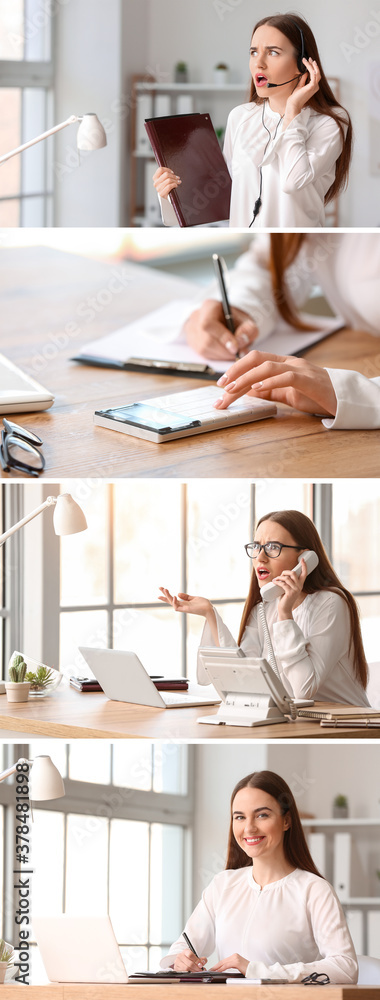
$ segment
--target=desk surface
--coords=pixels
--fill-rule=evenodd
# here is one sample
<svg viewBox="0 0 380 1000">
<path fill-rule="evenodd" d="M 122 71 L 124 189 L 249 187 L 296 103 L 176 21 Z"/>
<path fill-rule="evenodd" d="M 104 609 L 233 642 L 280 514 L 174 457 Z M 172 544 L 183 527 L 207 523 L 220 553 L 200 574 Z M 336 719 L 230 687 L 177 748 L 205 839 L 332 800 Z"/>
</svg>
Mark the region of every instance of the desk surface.
<svg viewBox="0 0 380 1000">
<path fill-rule="evenodd" d="M 204 1000 L 236 1000 L 240 995 L 243 1000 L 310 1000 L 310 988 L 301 984 L 288 984 L 281 986 L 262 985 L 258 986 L 241 985 L 237 986 L 205 984 L 166 984 L 162 985 L 130 984 L 119 985 L 105 984 L 57 984 L 38 986 L 17 986 L 17 996 L 23 991 L 27 991 L 27 1000 L 155 1000 L 167 1000 L 168 996 L 175 1000 L 199 1000 L 200 988 Z M 379 994 L 379 986 L 356 986 L 329 985 L 323 988 L 324 1000 L 374 1000 Z M 1 1000 L 14 1000 L 14 986 L 4 984 L 1 988 Z"/>
<path fill-rule="evenodd" d="M 380 431 L 327 431 L 319 419 L 279 406 L 277 418 L 159 445 L 93 426 L 94 409 L 130 402 L 164 392 L 180 391 L 206 384 L 197 380 L 93 368 L 69 361 L 81 346 L 110 332 L 171 299 L 188 295 L 191 286 L 180 279 L 134 265 L 96 261 L 41 247 L 0 251 L 3 278 L 1 350 L 57 396 L 51 411 L 19 416 L 20 423 L 33 429 L 43 439 L 47 477 L 103 476 L 108 478 L 129 477 L 274 477 L 337 478 L 374 476 L 374 450 L 379 445 Z M 372 376 L 380 373 L 379 340 L 368 334 L 344 329 L 310 349 L 307 357 L 323 366 L 351 368 Z"/>
<path fill-rule="evenodd" d="M 3 729 L 49 737 L 74 738 L 103 738 L 107 739 L 136 738 L 202 741 L 206 739 L 251 739 L 256 740 L 313 739 L 380 739 L 380 727 L 363 730 L 346 728 L 332 729 L 322 728 L 319 723 L 306 720 L 255 727 L 216 726 L 211 724 L 197 724 L 198 716 L 216 714 L 218 706 L 209 706 L 180 709 L 157 709 L 108 700 L 104 694 L 96 692 L 82 694 L 69 687 L 61 688 L 53 696 L 41 700 L 35 699 L 19 704 L 8 703 L 5 695 L 0 696 L 0 731 Z"/>
</svg>

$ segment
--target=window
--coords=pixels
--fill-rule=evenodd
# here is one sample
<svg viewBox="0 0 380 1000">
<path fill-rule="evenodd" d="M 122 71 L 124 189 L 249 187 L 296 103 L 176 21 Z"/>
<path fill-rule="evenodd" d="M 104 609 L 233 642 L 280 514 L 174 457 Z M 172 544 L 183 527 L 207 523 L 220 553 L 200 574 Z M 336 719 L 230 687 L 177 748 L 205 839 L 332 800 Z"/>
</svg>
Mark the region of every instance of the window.
<svg viewBox="0 0 380 1000">
<path fill-rule="evenodd" d="M 0 112 L 1 156 L 45 131 L 53 125 L 53 105 L 52 20 L 56 3 L 47 5 L 40 0 L 1 0 L 0 52 Z M 52 225 L 52 198 L 51 139 L 39 143 L 1 165 L 0 212 L 0 225 L 4 227 L 37 226 Z"/>
<path fill-rule="evenodd" d="M 66 795 L 64 799 L 34 805 L 33 844 L 33 912 L 41 914 L 102 915 L 109 914 L 128 971 L 156 967 L 161 957 L 180 933 L 191 902 L 186 891 L 190 876 L 189 868 L 192 815 L 191 752 L 187 746 L 172 744 L 155 745 L 143 741 L 123 741 L 117 746 L 101 741 L 78 741 L 71 746 L 43 740 L 29 747 L 30 756 L 48 752 L 65 777 Z M 44 974 L 41 960 L 34 944 L 32 981 L 41 981 Z"/>
<path fill-rule="evenodd" d="M 7 667 L 12 651 L 20 647 L 22 630 L 22 601 L 21 597 L 22 587 L 21 560 L 22 540 L 19 535 L 14 535 L 0 546 L 0 675 L 1 679 L 7 679 Z M 22 486 L 3 484 L 0 487 L 0 535 L 4 532 L 22 516 Z"/>
<path fill-rule="evenodd" d="M 78 481 L 62 484 L 62 489 L 72 492 L 85 509 L 91 532 L 61 539 L 60 665 L 67 674 L 83 670 L 83 662 L 78 653 L 78 645 L 85 645 L 134 650 L 150 673 L 173 676 L 173 664 L 178 672 L 193 678 L 195 673 L 196 651 L 202 631 L 202 621 L 194 616 L 176 615 L 158 600 L 158 586 L 166 586 L 173 592 L 204 593 L 220 609 L 226 623 L 236 635 L 248 587 L 251 568 L 243 547 L 252 536 L 255 502 L 259 514 L 278 506 L 279 486 L 266 481 L 254 486 L 245 480 L 213 480 L 205 485 L 196 481 L 187 485 L 159 480 L 154 482 L 126 481 L 109 486 L 97 485 L 92 489 L 83 484 L 83 492 Z M 312 514 L 312 488 L 295 481 L 287 481 L 281 487 L 281 501 Z"/>
<path fill-rule="evenodd" d="M 361 613 L 361 624 L 366 655 L 369 662 L 379 660 L 380 606 L 380 585 L 378 556 L 380 541 L 380 482 L 375 479 L 364 482 L 352 479 L 348 481 L 335 481 L 333 485 L 333 510 L 332 514 L 333 536 L 333 559 L 336 570 L 343 583 L 356 596 Z"/>
</svg>

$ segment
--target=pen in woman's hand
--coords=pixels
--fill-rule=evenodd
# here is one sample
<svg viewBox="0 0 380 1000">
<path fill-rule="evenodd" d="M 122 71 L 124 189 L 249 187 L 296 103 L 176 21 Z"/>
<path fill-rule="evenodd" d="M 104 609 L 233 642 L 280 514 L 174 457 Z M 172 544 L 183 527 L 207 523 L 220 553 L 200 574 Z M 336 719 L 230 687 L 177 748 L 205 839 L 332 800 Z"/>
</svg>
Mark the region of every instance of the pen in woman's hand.
<svg viewBox="0 0 380 1000">
<path fill-rule="evenodd" d="M 199 958 L 199 956 L 189 938 L 186 933 L 186 932 L 182 931 L 182 936 L 184 939 L 191 952 L 198 958 Z M 203 963 L 199 963 L 200 966 Z M 203 964 L 202 967 L 203 969 Z"/>
<path fill-rule="evenodd" d="M 228 298 L 224 275 L 225 263 L 223 259 L 219 255 L 215 253 L 212 258 L 221 296 L 221 301 L 224 315 L 224 319 L 226 326 L 234 336 L 235 333 L 235 326 Z M 240 359 L 238 349 L 235 355 L 236 360 Z"/>
</svg>

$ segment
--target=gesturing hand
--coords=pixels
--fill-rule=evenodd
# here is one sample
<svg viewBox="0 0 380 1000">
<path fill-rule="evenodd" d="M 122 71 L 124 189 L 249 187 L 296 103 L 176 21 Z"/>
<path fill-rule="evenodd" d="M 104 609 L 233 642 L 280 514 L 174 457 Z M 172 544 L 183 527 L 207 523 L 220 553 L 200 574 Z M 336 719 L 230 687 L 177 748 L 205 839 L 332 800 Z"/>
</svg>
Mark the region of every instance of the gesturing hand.
<svg viewBox="0 0 380 1000">
<path fill-rule="evenodd" d="M 179 593 L 178 596 L 173 596 L 166 588 L 160 587 L 161 594 L 158 597 L 159 600 L 172 606 L 175 611 L 189 613 L 199 615 L 205 617 L 212 611 L 212 606 L 209 600 L 204 598 L 183 593 Z"/>
<path fill-rule="evenodd" d="M 208 971 L 217 972 L 223 972 L 229 969 L 236 969 L 244 975 L 250 962 L 238 954 L 236 953 L 219 962 Z"/>
</svg>

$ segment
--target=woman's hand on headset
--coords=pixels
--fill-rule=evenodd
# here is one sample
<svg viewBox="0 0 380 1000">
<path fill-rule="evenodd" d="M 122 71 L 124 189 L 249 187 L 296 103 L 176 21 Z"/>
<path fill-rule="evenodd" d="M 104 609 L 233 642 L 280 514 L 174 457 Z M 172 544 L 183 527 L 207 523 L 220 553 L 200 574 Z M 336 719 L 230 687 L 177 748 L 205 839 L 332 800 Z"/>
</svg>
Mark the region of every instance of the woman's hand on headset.
<svg viewBox="0 0 380 1000">
<path fill-rule="evenodd" d="M 337 408 L 337 400 L 331 380 L 327 371 L 303 358 L 270 354 L 254 350 L 231 366 L 217 384 L 225 391 L 213 406 L 219 409 L 224 409 L 241 396 L 245 394 L 259 398 L 284 403 L 304 412 L 326 416 L 335 416 Z"/>
<path fill-rule="evenodd" d="M 321 73 L 318 65 L 314 60 L 304 58 L 303 61 L 307 70 L 300 78 L 295 88 L 287 101 L 285 111 L 282 127 L 283 132 L 290 123 L 300 112 L 314 94 L 318 91 L 321 78 Z"/>
</svg>

